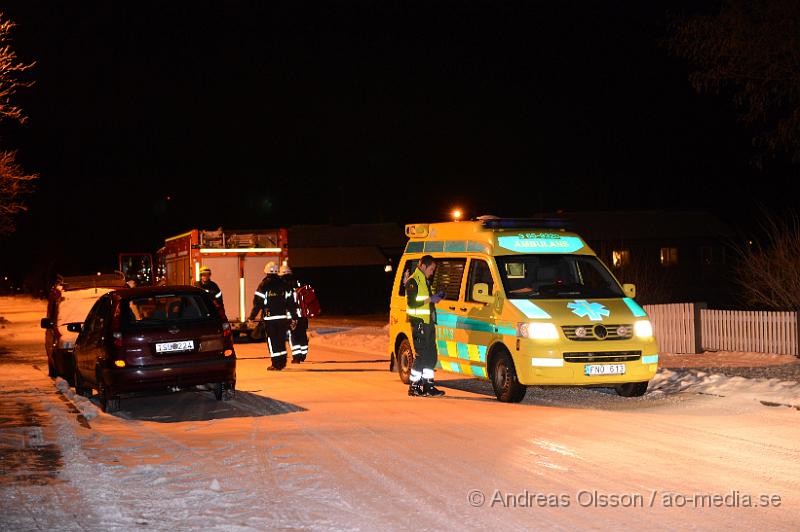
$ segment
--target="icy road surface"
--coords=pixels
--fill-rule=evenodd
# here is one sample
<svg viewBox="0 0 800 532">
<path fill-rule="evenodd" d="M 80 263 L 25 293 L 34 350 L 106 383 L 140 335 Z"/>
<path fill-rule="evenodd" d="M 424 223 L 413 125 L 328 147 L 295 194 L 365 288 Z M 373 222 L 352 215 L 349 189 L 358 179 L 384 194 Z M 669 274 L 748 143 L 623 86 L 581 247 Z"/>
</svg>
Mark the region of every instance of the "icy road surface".
<svg viewBox="0 0 800 532">
<path fill-rule="evenodd" d="M 266 372 L 265 344 L 238 344 L 238 394 L 234 402 L 216 402 L 210 392 L 201 390 L 123 399 L 120 412 L 109 416 L 46 376 L 46 361 L 38 322 L 45 308 L 39 301 L 0 299 L 0 313 L 7 321 L 0 329 L 0 530 L 362 530 L 463 529 L 492 530 L 645 528 L 658 530 L 701 529 L 800 530 L 800 410 L 784 406 L 765 406 L 750 393 L 739 397 L 730 381 L 716 394 L 667 378 L 662 389 L 639 399 L 622 399 L 606 390 L 530 389 L 523 404 L 497 403 L 487 383 L 440 374 L 443 399 L 409 398 L 372 335 L 352 335 L 313 339 L 308 363 L 279 372 Z"/>
</svg>

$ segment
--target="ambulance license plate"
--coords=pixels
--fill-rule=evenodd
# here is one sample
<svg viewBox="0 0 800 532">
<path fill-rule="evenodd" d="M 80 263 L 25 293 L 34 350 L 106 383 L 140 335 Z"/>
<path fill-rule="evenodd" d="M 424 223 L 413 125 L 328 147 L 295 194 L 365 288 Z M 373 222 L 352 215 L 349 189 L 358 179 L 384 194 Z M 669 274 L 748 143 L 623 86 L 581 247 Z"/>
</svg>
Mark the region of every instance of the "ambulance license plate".
<svg viewBox="0 0 800 532">
<path fill-rule="evenodd" d="M 615 375 L 621 375 L 625 374 L 625 364 L 588 364 L 584 366 L 585 375 L 588 376 Z"/>
<path fill-rule="evenodd" d="M 156 352 L 158 353 L 173 352 L 194 350 L 194 342 L 190 340 L 191 341 L 183 341 L 163 343 L 156 343 Z"/>
</svg>

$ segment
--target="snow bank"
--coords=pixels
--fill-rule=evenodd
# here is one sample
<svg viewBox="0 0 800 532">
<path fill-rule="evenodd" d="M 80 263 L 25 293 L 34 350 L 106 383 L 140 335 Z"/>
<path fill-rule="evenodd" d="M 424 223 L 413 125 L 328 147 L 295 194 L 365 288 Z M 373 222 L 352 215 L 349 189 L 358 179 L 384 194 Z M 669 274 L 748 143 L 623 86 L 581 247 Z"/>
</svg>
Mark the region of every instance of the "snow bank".
<svg viewBox="0 0 800 532">
<path fill-rule="evenodd" d="M 800 383 L 775 379 L 732 377 L 719 374 L 710 374 L 706 372 L 688 369 L 676 369 L 672 370 L 661 368 L 650 383 L 648 395 L 671 394 L 687 391 L 727 397 L 734 396 L 741 399 L 758 401 L 793 406 L 800 408 Z"/>
<path fill-rule="evenodd" d="M 732 351 L 707 351 L 700 354 L 680 354 L 660 353 L 660 366 L 671 368 L 693 368 L 730 367 L 759 367 L 792 364 L 797 362 L 797 357 L 793 355 Z"/>
<path fill-rule="evenodd" d="M 315 345 L 368 352 L 383 355 L 387 354 L 387 348 L 389 341 L 389 327 L 387 325 L 383 327 L 367 326 L 357 327 L 341 332 L 327 334 L 323 334 L 317 331 L 311 330 L 309 334 L 311 344 Z"/>
<path fill-rule="evenodd" d="M 90 420 L 99 415 L 100 410 L 88 399 L 75 393 L 70 387 L 67 381 L 60 377 L 55 380 L 55 387 L 76 406 L 87 420 Z"/>
</svg>

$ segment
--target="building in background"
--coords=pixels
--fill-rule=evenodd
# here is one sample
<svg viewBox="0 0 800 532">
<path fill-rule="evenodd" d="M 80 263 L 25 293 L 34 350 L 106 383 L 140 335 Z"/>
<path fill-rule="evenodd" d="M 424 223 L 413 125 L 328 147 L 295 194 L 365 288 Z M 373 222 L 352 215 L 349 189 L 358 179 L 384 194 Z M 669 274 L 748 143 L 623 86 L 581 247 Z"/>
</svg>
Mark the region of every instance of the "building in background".
<svg viewBox="0 0 800 532">
<path fill-rule="evenodd" d="M 314 286 L 324 314 L 364 314 L 388 312 L 389 294 L 394 276 L 394 267 L 402 253 L 407 240 L 403 225 L 392 223 L 376 224 L 330 225 L 304 225 L 289 227 L 290 259 L 289 263 L 297 278 Z"/>
<path fill-rule="evenodd" d="M 728 305 L 736 302 L 736 288 L 732 278 L 732 267 L 738 257 L 735 249 L 738 244 L 734 230 L 710 213 L 700 211 L 678 212 L 656 211 L 634 211 L 630 212 L 578 212 L 549 215 L 567 220 L 570 229 L 580 233 L 621 282 L 637 284 L 637 300 L 643 303 L 657 303 L 703 301 L 716 305 Z"/>
</svg>

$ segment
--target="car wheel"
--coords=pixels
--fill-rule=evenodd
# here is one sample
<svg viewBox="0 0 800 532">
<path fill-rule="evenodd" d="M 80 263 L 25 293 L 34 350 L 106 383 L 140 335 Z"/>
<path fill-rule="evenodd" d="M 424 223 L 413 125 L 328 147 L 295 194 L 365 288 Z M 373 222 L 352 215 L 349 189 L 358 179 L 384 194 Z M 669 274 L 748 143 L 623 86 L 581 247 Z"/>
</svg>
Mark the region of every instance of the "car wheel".
<svg viewBox="0 0 800 532">
<path fill-rule="evenodd" d="M 492 368 L 491 382 L 496 396 L 499 401 L 515 403 L 520 402 L 525 396 L 528 387 L 518 382 L 515 366 L 512 357 L 507 351 L 503 350 L 495 358 Z"/>
<path fill-rule="evenodd" d="M 645 394 L 647 390 L 649 382 L 645 381 L 647 382 L 629 383 L 622 384 L 615 386 L 616 393 L 623 397 L 639 397 Z"/>
<path fill-rule="evenodd" d="M 74 379 L 75 371 L 75 363 L 74 356 L 71 354 L 65 356 L 64 360 L 65 366 L 65 374 L 64 378 L 71 387 L 75 385 Z"/>
<path fill-rule="evenodd" d="M 82 378 L 76 366 L 74 370 L 74 374 L 73 379 L 75 389 L 77 394 L 87 398 L 92 398 L 92 388 L 86 386 L 82 379 Z"/>
<path fill-rule="evenodd" d="M 410 371 L 413 363 L 414 357 L 410 342 L 406 337 L 400 343 L 397 354 L 398 363 L 397 363 L 400 380 L 405 384 L 410 384 Z"/>
<path fill-rule="evenodd" d="M 231 400 L 235 398 L 235 381 L 233 382 L 229 382 L 225 388 L 223 393 L 222 400 L 225 401 Z"/>
<path fill-rule="evenodd" d="M 103 412 L 110 413 L 119 410 L 120 402 L 119 396 L 113 394 L 111 388 L 104 383 L 99 367 L 96 372 L 96 379 L 101 408 Z"/>
<path fill-rule="evenodd" d="M 212 383 L 212 388 L 215 398 L 217 401 L 221 401 L 223 398 L 225 387 L 224 383 L 214 383 L 213 385 Z"/>
<path fill-rule="evenodd" d="M 101 392 L 100 399 L 101 407 L 102 411 L 108 413 L 112 413 L 118 411 L 120 407 L 120 398 L 117 396 L 113 396 L 104 391 L 105 392 Z"/>
</svg>

